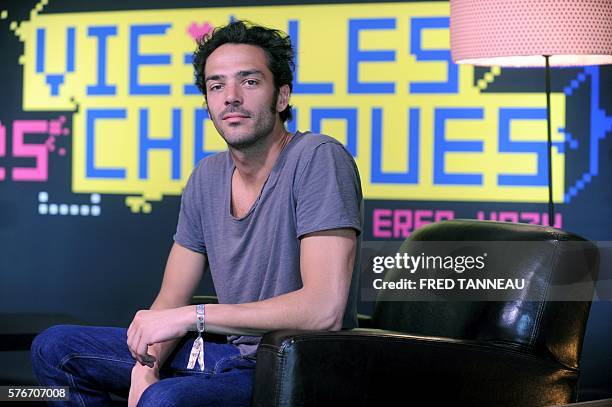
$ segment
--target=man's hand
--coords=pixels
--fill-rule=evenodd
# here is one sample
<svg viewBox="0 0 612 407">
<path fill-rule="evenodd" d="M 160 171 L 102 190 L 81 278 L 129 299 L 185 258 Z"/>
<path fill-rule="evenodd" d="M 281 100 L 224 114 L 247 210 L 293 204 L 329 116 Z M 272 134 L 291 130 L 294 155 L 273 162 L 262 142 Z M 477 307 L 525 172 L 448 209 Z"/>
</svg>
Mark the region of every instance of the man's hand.
<svg viewBox="0 0 612 407">
<path fill-rule="evenodd" d="M 127 343 L 132 355 L 140 364 L 153 367 L 156 360 L 155 357 L 148 353 L 148 346 L 157 343 L 163 342 L 184 336 L 187 332 L 190 325 L 194 324 L 195 320 L 195 310 L 194 306 L 187 306 L 178 308 L 155 310 L 141 310 L 137 312 L 127 331 Z"/>
<path fill-rule="evenodd" d="M 151 385 L 159 381 L 159 376 L 156 368 L 150 368 L 136 364 L 132 370 L 131 379 L 131 384 L 128 399 L 128 407 L 135 407 L 138 403 L 144 391 Z"/>
</svg>

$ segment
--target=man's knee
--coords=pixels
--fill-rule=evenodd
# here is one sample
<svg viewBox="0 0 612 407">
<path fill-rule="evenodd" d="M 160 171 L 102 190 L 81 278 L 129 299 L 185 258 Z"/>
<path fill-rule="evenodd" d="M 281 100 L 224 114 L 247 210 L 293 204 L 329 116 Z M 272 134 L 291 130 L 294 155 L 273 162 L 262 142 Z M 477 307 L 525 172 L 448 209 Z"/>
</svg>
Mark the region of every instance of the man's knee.
<svg viewBox="0 0 612 407">
<path fill-rule="evenodd" d="M 178 393 L 174 387 L 169 386 L 167 381 L 161 380 L 149 386 L 142 394 L 137 405 L 139 407 L 155 407 L 159 406 L 170 407 L 176 407 L 181 406 L 180 398 Z"/>
<path fill-rule="evenodd" d="M 234 375 L 230 373 L 208 377 L 200 375 L 163 379 L 149 386 L 142 394 L 137 407 L 177 407 L 196 406 L 219 407 L 242 407 L 250 405 L 251 391 L 251 377 L 247 375 Z"/>
<path fill-rule="evenodd" d="M 31 355 L 35 366 L 39 362 L 44 360 L 57 366 L 66 354 L 70 353 L 70 338 L 73 338 L 80 327 L 72 325 L 56 325 L 45 330 L 36 336 L 33 341 L 31 347 Z"/>
</svg>

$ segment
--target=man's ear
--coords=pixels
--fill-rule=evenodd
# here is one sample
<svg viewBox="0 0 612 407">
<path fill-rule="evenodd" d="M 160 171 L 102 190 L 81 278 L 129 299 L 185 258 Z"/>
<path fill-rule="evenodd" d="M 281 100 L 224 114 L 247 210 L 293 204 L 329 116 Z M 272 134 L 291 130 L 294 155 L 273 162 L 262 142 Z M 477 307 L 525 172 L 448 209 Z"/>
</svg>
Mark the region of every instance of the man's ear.
<svg viewBox="0 0 612 407">
<path fill-rule="evenodd" d="M 276 108 L 277 112 L 281 112 L 285 110 L 289 103 L 290 94 L 290 90 L 289 85 L 286 84 L 280 87 L 277 101 L 277 105 Z"/>
</svg>

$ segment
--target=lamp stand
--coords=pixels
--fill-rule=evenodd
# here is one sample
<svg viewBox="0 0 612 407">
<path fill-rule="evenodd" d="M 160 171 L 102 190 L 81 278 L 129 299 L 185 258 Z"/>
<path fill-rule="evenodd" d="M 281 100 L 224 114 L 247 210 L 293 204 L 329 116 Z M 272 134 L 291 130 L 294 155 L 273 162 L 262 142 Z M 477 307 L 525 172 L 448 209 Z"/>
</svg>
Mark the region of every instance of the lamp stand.
<svg viewBox="0 0 612 407">
<path fill-rule="evenodd" d="M 548 55 L 544 55 L 545 61 L 546 92 L 547 111 L 547 142 L 548 164 L 548 193 L 549 197 L 548 206 L 548 211 L 549 215 L 548 222 L 548 226 L 554 226 L 554 207 L 553 196 L 552 165 L 552 145 L 551 122 L 551 113 L 550 115 L 551 107 L 550 97 L 551 91 L 551 76 L 549 60 L 550 56 Z"/>
</svg>

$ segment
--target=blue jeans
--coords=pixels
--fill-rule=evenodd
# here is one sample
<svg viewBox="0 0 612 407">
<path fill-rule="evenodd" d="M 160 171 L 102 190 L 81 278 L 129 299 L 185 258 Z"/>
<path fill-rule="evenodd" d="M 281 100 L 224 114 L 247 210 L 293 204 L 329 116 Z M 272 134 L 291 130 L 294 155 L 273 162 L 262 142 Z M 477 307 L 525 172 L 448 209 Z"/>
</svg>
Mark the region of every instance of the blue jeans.
<svg viewBox="0 0 612 407">
<path fill-rule="evenodd" d="M 34 339 L 31 350 L 34 371 L 40 384 L 50 386 L 69 386 L 70 402 L 55 402 L 54 405 L 89 406 L 103 406 L 112 404 L 109 392 L 128 398 L 132 369 L 136 362 L 127 348 L 127 328 L 58 325 L 45 330 Z M 237 347 L 231 344 L 206 341 L 204 348 L 205 370 L 186 370 L 189 354 L 196 335 L 190 333 L 181 340 L 160 370 L 160 381 L 148 387 L 141 396 L 137 406 L 249 406 L 255 365 L 254 357 L 241 356 Z"/>
</svg>

